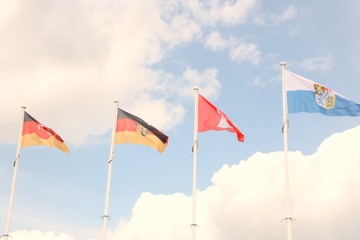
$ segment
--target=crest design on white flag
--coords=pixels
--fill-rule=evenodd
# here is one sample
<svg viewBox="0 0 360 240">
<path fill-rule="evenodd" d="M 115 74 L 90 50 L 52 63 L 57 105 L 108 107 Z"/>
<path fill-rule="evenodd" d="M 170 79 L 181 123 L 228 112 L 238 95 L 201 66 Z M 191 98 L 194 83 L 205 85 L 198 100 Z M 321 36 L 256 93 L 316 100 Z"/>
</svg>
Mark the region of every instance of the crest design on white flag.
<svg viewBox="0 0 360 240">
<path fill-rule="evenodd" d="M 331 90 L 319 84 L 314 84 L 315 96 L 316 101 L 318 105 L 326 109 L 331 109 L 335 107 L 335 103 L 336 99 L 335 93 Z"/>
</svg>

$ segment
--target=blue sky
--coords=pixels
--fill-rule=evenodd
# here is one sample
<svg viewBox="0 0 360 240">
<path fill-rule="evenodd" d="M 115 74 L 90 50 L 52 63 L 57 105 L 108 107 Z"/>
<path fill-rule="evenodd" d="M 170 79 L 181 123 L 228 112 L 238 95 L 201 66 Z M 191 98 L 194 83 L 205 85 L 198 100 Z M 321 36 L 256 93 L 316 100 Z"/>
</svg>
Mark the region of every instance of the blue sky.
<svg viewBox="0 0 360 240">
<path fill-rule="evenodd" d="M 14 239 L 70 240 L 99 239 L 104 207 L 111 130 L 114 112 L 113 100 L 118 100 L 121 108 L 142 118 L 169 136 L 169 144 L 163 155 L 149 147 L 127 144 L 117 145 L 113 169 L 109 213 L 112 218 L 109 224 L 109 239 L 182 239 L 190 237 L 191 214 L 193 119 L 194 110 L 193 87 L 199 86 L 201 94 L 226 113 L 245 135 L 245 143 L 238 143 L 234 134 L 227 132 L 207 132 L 199 134 L 198 171 L 199 207 L 198 212 L 199 238 L 208 240 L 241 238 L 256 239 L 285 239 L 285 225 L 279 222 L 285 215 L 283 169 L 282 103 L 280 62 L 285 61 L 289 70 L 328 87 L 356 102 L 360 102 L 359 92 L 360 88 L 358 61 L 360 36 L 356 32 L 360 19 L 359 1 L 261 1 L 253 0 L 231 1 L 162 1 L 158 0 L 140 1 L 34 1 L 17 0 L 0 2 L 0 96 L 2 117 L 0 121 L 0 225 L 5 225 L 22 105 L 27 106 L 27 112 L 43 124 L 53 129 L 65 140 L 71 151 L 68 155 L 54 148 L 34 147 L 22 149 L 16 188 L 11 230 Z M 302 113 L 289 115 L 290 184 L 294 218 L 298 221 L 294 226 L 294 239 L 359 239 L 354 216 L 360 215 L 358 187 L 360 182 L 357 172 L 360 158 L 355 142 L 360 133 L 359 118 L 326 116 Z M 322 222 L 322 229 L 313 229 L 316 219 Z"/>
</svg>

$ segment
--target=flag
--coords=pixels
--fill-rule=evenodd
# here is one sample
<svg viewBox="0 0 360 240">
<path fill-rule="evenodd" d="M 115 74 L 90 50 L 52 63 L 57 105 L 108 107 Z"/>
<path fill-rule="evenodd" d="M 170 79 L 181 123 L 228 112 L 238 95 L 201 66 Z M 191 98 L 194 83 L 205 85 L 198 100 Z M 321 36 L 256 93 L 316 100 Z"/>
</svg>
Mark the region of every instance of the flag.
<svg viewBox="0 0 360 240">
<path fill-rule="evenodd" d="M 291 113 L 305 112 L 310 113 L 320 113 L 329 116 L 360 116 L 360 105 L 352 101 L 320 84 L 293 73 L 285 69 L 285 75 L 287 96 L 288 112 Z"/>
<path fill-rule="evenodd" d="M 198 132 L 202 132 L 210 130 L 226 130 L 231 132 L 236 133 L 238 141 L 244 142 L 244 136 L 231 120 L 219 109 L 209 102 L 209 101 L 199 94 L 198 107 Z"/>
<path fill-rule="evenodd" d="M 129 113 L 119 108 L 118 110 L 116 128 L 115 135 L 115 144 L 127 143 L 140 144 L 146 145 L 152 147 L 156 149 L 161 153 L 164 151 L 167 146 L 168 141 L 168 137 L 160 131 L 154 127 L 150 125 L 140 118 Z"/>
<path fill-rule="evenodd" d="M 30 146 L 45 145 L 43 146 L 55 147 L 67 153 L 70 152 L 68 148 L 61 137 L 57 133 L 51 129 L 43 125 L 34 118 L 24 111 L 24 120 L 22 132 L 21 148 Z"/>
</svg>

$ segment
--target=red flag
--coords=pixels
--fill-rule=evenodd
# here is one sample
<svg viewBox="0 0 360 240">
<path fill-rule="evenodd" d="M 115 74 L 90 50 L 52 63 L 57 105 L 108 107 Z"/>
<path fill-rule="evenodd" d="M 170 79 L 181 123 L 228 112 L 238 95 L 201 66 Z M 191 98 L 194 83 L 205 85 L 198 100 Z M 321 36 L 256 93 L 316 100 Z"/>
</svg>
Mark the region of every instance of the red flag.
<svg viewBox="0 0 360 240">
<path fill-rule="evenodd" d="M 231 132 L 236 133 L 238 141 L 244 142 L 244 136 L 231 120 L 222 111 L 212 104 L 209 101 L 199 94 L 198 109 L 198 132 L 202 132 L 210 130 L 226 130 Z"/>
</svg>

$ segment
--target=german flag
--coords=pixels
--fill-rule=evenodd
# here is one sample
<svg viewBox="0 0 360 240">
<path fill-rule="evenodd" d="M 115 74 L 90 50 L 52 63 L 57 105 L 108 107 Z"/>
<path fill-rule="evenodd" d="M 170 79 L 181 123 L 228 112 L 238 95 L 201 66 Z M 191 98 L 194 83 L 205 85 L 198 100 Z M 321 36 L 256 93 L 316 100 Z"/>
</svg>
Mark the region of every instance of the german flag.
<svg viewBox="0 0 360 240">
<path fill-rule="evenodd" d="M 129 113 L 119 108 L 118 110 L 116 127 L 115 144 L 127 143 L 140 144 L 146 145 L 152 147 L 156 149 L 161 153 L 164 151 L 167 146 L 168 141 L 168 137 L 160 131 L 154 127 L 150 125 L 140 118 Z"/>
<path fill-rule="evenodd" d="M 43 125 L 31 116 L 26 112 L 24 114 L 24 120 L 22 134 L 22 138 L 21 147 L 24 147 L 42 145 L 52 147 L 56 147 L 62 151 L 67 152 L 68 154 L 69 150 L 61 137 L 57 133 L 51 129 Z"/>
</svg>

